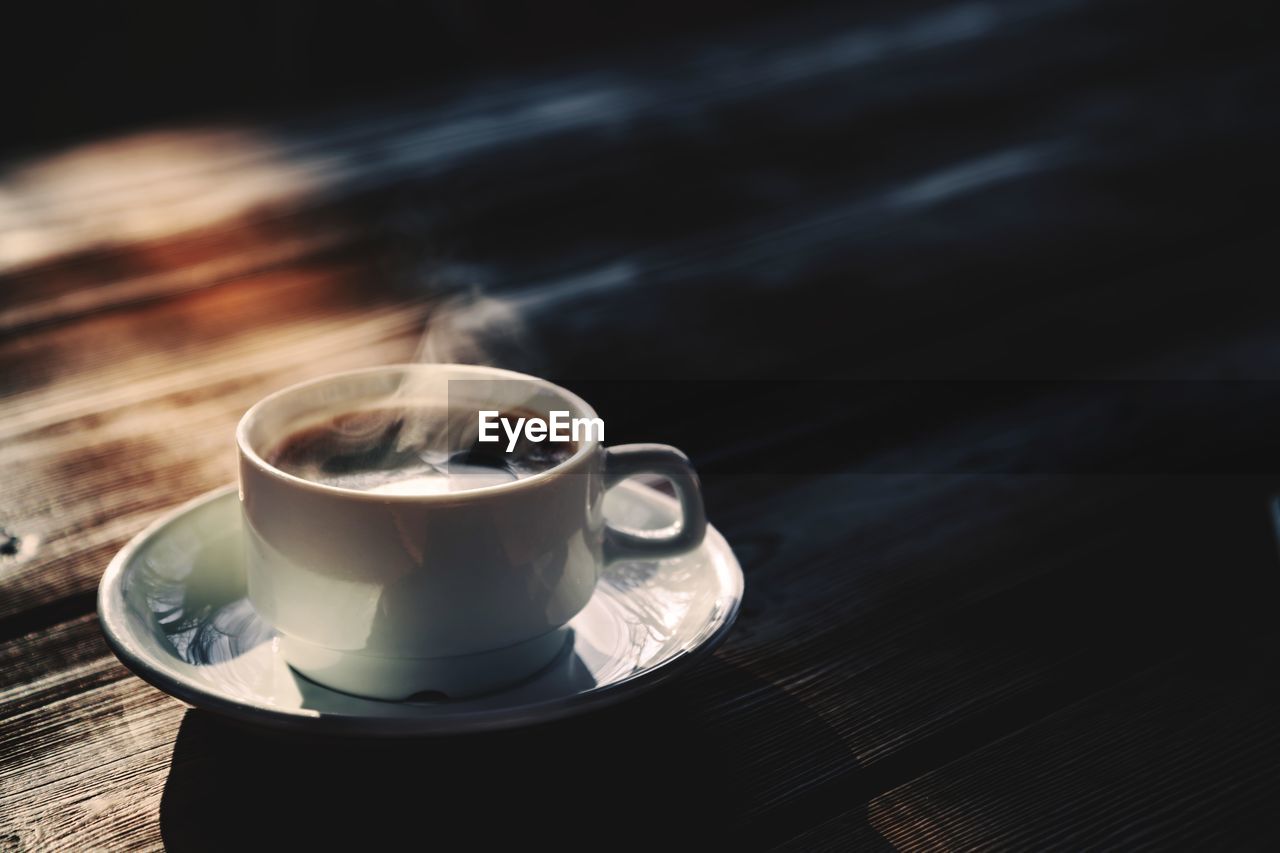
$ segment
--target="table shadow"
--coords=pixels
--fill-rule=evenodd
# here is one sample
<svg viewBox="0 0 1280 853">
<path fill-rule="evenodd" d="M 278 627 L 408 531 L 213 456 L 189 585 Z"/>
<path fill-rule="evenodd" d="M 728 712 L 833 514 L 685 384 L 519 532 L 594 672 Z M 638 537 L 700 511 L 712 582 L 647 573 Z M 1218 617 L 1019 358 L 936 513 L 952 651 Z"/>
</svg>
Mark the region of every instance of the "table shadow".
<svg viewBox="0 0 1280 853">
<path fill-rule="evenodd" d="M 769 684 L 713 658 L 679 681 L 612 708 L 575 718 L 514 731 L 393 741 L 301 737 L 247 728 L 201 710 L 189 710 L 179 730 L 160 807 L 161 832 L 167 850 L 276 849 L 377 849 L 379 845 L 454 846 L 494 849 L 531 844 L 555 849 L 612 848 L 684 849 L 695 844 L 735 844 L 749 848 L 785 841 L 818 819 L 855 807 L 838 794 L 778 807 L 777 779 L 804 778 L 806 767 L 830 766 L 833 750 L 843 754 L 856 774 L 856 762 L 846 746 L 811 709 Z M 741 709 L 725 713 L 721 703 L 736 701 Z M 797 746 L 765 745 L 770 736 Z"/>
</svg>

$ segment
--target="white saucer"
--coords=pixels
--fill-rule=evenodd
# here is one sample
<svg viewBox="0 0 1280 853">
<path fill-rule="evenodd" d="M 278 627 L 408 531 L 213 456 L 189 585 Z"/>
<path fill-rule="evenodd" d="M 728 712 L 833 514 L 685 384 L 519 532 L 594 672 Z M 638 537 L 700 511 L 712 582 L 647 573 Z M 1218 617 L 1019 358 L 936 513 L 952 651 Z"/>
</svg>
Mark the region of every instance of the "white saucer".
<svg viewBox="0 0 1280 853">
<path fill-rule="evenodd" d="M 278 653 L 279 637 L 256 614 L 246 597 L 238 500 L 234 484 L 211 492 L 174 510 L 137 535 L 113 559 L 100 582 L 98 607 L 102 628 L 114 653 L 136 674 L 158 688 L 194 706 L 258 724 L 309 732 L 389 736 L 440 734 L 514 727 L 563 717 L 617 702 L 661 682 L 723 639 L 738 612 L 744 584 L 741 568 L 723 537 L 709 526 L 704 544 L 687 555 L 662 561 L 617 563 L 606 570 L 589 604 L 570 624 L 565 650 L 550 666 L 526 682 L 500 692 L 464 700 L 382 702 L 336 692 L 309 681 L 290 670 Z M 606 495 L 605 514 L 613 522 L 633 528 L 658 528 L 673 523 L 679 511 L 674 499 L 636 482 L 625 482 Z"/>
</svg>

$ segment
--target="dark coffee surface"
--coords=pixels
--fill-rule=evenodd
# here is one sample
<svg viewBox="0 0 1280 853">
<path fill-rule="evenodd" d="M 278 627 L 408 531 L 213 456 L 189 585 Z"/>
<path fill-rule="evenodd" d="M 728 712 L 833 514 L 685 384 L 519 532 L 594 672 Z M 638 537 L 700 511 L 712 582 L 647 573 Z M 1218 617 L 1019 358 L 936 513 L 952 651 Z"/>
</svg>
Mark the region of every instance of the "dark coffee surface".
<svg viewBox="0 0 1280 853">
<path fill-rule="evenodd" d="M 401 406 L 352 410 L 295 431 L 266 453 L 266 460 L 279 469 L 312 482 L 379 493 L 426 494 L 468 490 L 524 479 L 552 468 L 570 458 L 577 450 L 577 442 L 531 442 L 522 434 L 509 452 L 507 435 L 499 428 L 499 442 L 478 442 L 478 411 L 421 406 Z M 501 410 L 499 417 L 512 423 L 541 415 L 524 409 Z"/>
</svg>

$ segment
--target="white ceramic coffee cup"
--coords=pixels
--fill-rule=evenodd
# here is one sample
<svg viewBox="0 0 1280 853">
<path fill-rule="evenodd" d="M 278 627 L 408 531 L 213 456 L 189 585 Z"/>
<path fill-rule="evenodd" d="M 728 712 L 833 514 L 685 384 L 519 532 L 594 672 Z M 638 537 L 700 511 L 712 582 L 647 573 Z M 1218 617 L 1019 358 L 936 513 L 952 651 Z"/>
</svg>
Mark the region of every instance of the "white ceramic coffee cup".
<svg viewBox="0 0 1280 853">
<path fill-rule="evenodd" d="M 687 458 L 673 447 L 645 444 L 603 448 L 597 440 L 580 440 L 572 457 L 528 478 L 472 490 L 420 495 L 379 494 L 312 482 L 284 472 L 265 461 L 272 449 L 289 435 L 341 413 L 379 404 L 439 404 L 462 393 L 483 409 L 523 408 L 545 418 L 554 410 L 568 410 L 572 418 L 597 416 L 590 406 L 574 394 L 538 378 L 487 367 L 455 365 L 397 365 L 338 374 L 292 386 L 262 400 L 246 412 L 237 428 L 241 501 L 245 523 L 249 596 L 256 610 L 279 631 L 284 659 L 303 676 L 338 690 L 382 699 L 400 699 L 428 690 L 454 697 L 490 691 L 526 677 L 555 659 L 566 641 L 565 625 L 588 603 L 603 566 L 617 559 L 661 559 L 699 546 L 707 526 L 698 480 Z M 625 531 L 607 525 L 602 512 L 604 491 L 621 480 L 640 473 L 659 474 L 673 483 L 682 507 L 682 522 L 662 531 Z"/>
</svg>

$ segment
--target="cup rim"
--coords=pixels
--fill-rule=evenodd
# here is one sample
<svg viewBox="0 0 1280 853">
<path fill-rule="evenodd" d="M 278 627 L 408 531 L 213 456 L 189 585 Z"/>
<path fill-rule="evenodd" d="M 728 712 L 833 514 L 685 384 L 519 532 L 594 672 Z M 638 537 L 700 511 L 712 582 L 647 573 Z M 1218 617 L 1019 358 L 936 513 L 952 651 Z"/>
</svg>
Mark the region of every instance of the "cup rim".
<svg viewBox="0 0 1280 853">
<path fill-rule="evenodd" d="M 239 420 L 235 434 L 240 456 L 266 475 L 313 493 L 383 504 L 446 504 L 479 499 L 533 487 L 566 474 L 586 457 L 594 453 L 600 442 L 593 438 L 582 441 L 574 454 L 553 467 L 530 476 L 503 483 L 455 492 L 435 494 L 394 494 L 376 493 L 315 482 L 286 472 L 267 462 L 253 447 L 248 438 L 249 426 L 262 410 L 284 396 L 302 389 L 350 377 L 373 373 L 414 370 L 447 370 L 492 378 L 526 381 L 550 390 L 578 409 L 587 418 L 598 418 L 595 409 L 573 392 L 542 378 L 505 369 L 485 366 L 447 363 L 434 364 L 398 363 L 337 372 L 298 382 L 275 391 L 250 406 Z M 239 490 L 243 499 L 244 484 L 242 476 Z"/>
</svg>

